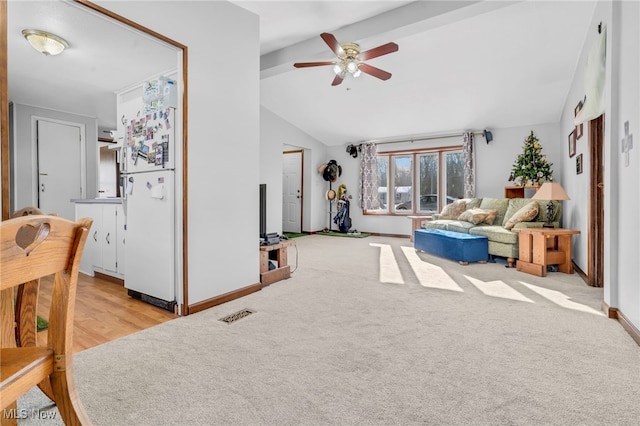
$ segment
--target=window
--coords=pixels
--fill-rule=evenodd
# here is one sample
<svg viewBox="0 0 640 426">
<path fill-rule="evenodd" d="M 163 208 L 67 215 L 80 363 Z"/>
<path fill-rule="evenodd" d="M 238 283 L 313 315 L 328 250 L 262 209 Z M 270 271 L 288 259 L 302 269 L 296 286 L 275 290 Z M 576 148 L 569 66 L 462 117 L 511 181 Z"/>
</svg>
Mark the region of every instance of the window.
<svg viewBox="0 0 640 426">
<path fill-rule="evenodd" d="M 409 155 L 400 155 L 391 157 L 392 172 L 391 176 L 392 178 L 390 184 L 392 189 L 393 199 L 393 211 L 410 209 L 413 190 L 412 191 L 413 185 L 412 173 L 413 157 Z"/>
<path fill-rule="evenodd" d="M 448 204 L 456 199 L 464 198 L 464 160 L 462 151 L 458 151 L 454 152 L 449 152 L 445 154 L 446 160 L 446 192 L 447 200 L 446 204 Z"/>
<path fill-rule="evenodd" d="M 416 208 L 416 212 L 432 213 L 438 211 L 439 185 L 439 153 L 418 154 L 419 168 L 417 178 L 419 185 L 419 193 L 420 201 Z"/>
<path fill-rule="evenodd" d="M 379 153 L 377 157 L 378 179 L 379 208 L 366 210 L 364 214 L 429 214 L 439 212 L 445 204 L 448 204 L 464 196 L 464 166 L 462 150 L 458 146 L 438 149 L 404 152 Z M 420 200 L 415 204 L 413 200 Z"/>
</svg>

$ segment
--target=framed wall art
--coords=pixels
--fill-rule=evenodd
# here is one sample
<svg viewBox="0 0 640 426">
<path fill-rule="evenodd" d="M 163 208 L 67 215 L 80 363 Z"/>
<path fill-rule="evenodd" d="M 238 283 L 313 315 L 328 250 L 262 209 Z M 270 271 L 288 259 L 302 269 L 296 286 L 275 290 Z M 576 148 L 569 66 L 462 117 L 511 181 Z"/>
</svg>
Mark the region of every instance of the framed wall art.
<svg viewBox="0 0 640 426">
<path fill-rule="evenodd" d="M 583 134 L 583 124 L 581 123 L 575 127 L 575 131 L 576 135 L 575 136 L 576 140 L 581 138 Z M 577 117 L 583 106 L 583 101 L 580 101 L 577 105 L 574 110 L 574 117 Z"/>
<path fill-rule="evenodd" d="M 577 174 L 581 174 L 583 171 L 583 154 L 579 154 L 576 158 L 576 172 Z"/>
<path fill-rule="evenodd" d="M 576 129 L 575 129 L 569 134 L 568 139 L 568 148 L 569 158 L 573 157 L 576 153 Z"/>
</svg>

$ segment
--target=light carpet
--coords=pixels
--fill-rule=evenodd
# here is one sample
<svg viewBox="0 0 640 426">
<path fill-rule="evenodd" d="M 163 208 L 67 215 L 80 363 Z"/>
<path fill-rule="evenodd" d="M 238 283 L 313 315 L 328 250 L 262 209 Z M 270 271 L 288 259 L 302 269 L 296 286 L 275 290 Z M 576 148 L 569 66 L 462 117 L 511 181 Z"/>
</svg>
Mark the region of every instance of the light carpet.
<svg viewBox="0 0 640 426">
<path fill-rule="evenodd" d="M 462 425 L 637 425 L 640 418 L 640 348 L 615 320 L 608 319 L 600 312 L 603 290 L 589 287 L 575 274 L 551 273 L 544 279 L 505 268 L 502 263 L 462 265 L 415 251 L 408 239 L 371 236 L 365 239 L 340 239 L 311 235 L 296 239 L 300 265 L 290 279 L 272 284 L 261 291 L 193 315 L 177 319 L 77 354 L 75 359 L 77 387 L 87 410 L 95 425 Z M 43 410 L 49 402 L 36 389 L 20 400 L 20 408 Z M 245 307 L 256 312 L 229 325 L 218 320 Z M 29 418 L 19 423 L 26 425 L 60 424 L 55 421 Z"/>
</svg>

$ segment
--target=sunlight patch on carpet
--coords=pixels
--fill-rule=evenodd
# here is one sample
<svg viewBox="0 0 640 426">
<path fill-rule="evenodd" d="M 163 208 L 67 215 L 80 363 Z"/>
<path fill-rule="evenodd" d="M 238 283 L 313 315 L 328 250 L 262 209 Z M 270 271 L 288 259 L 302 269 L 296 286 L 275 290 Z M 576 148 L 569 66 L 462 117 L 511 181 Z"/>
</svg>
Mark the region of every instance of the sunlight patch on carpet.
<svg viewBox="0 0 640 426">
<path fill-rule="evenodd" d="M 532 300 L 523 295 L 519 292 L 500 280 L 487 282 L 468 276 L 464 275 L 467 280 L 468 280 L 484 294 L 488 296 L 519 301 L 531 303 L 535 303 Z"/>
<path fill-rule="evenodd" d="M 521 284 L 550 301 L 564 308 L 585 312 L 601 316 L 605 316 L 603 312 L 598 311 L 590 307 L 571 301 L 569 297 L 559 291 L 543 288 L 520 281 Z"/>
<path fill-rule="evenodd" d="M 443 289 L 453 291 L 463 292 L 464 291 L 442 268 L 422 260 L 416 253 L 415 248 L 403 246 L 402 249 L 405 256 L 409 262 L 413 270 L 421 285 L 425 287 Z"/>
<path fill-rule="evenodd" d="M 401 273 L 397 262 L 390 245 L 386 244 L 381 244 L 371 243 L 368 245 L 380 248 L 379 271 L 380 282 L 384 283 L 403 284 L 405 283 Z"/>
</svg>

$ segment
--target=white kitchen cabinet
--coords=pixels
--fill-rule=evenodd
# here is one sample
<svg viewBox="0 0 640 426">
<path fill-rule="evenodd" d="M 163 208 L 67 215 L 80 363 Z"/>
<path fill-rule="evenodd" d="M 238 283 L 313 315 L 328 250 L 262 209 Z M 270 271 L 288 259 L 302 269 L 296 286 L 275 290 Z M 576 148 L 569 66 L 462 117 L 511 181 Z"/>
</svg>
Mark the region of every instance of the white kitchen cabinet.
<svg viewBox="0 0 640 426">
<path fill-rule="evenodd" d="M 87 200 L 76 200 L 76 218 L 89 217 L 93 219 L 93 224 L 86 242 L 83 257 L 81 261 L 80 271 L 92 277 L 97 272 L 124 279 L 124 255 L 125 249 L 126 221 L 122 204 L 99 202 L 99 199 L 94 202 Z"/>
</svg>

